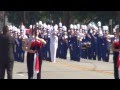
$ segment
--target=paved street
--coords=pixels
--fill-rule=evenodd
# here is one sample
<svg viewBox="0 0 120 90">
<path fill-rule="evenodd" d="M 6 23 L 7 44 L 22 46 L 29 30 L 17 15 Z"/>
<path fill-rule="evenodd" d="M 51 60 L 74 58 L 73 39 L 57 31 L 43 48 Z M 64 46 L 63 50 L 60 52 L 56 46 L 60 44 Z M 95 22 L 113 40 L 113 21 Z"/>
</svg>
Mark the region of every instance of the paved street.
<svg viewBox="0 0 120 90">
<path fill-rule="evenodd" d="M 110 57 L 110 62 L 97 61 L 96 59 L 96 61 L 92 60 L 83 60 L 82 58 L 81 62 L 71 61 L 69 59 L 69 55 L 67 60 L 57 59 L 57 63 L 47 62 L 49 61 L 43 61 L 42 68 L 42 79 L 114 79 L 113 74 L 113 67 L 112 54 Z M 24 63 L 16 62 L 15 61 L 14 68 L 14 73 L 13 78 L 16 79 L 27 79 L 27 69 L 26 60 Z"/>
</svg>

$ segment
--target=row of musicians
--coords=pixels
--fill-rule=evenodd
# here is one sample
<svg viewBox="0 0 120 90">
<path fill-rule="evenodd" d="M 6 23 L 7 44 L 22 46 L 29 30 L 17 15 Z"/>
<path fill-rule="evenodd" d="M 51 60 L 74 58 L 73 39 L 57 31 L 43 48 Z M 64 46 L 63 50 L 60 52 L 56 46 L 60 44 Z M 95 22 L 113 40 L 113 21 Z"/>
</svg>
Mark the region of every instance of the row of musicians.
<svg viewBox="0 0 120 90">
<path fill-rule="evenodd" d="M 58 46 L 57 53 L 56 57 L 59 58 L 63 59 L 67 59 L 67 52 L 69 48 L 70 56 L 70 60 L 79 61 L 80 61 L 81 58 L 86 59 L 94 60 L 98 59 L 99 61 L 102 60 L 108 62 L 109 60 L 110 47 L 110 43 L 107 38 L 108 37 L 102 36 L 97 35 L 99 34 L 94 35 L 90 34 L 88 35 L 84 35 L 86 36 L 82 39 L 77 39 L 79 38 L 75 35 L 68 35 L 68 36 L 66 39 L 65 36 L 58 36 Z M 22 38 L 16 38 L 16 47 L 14 51 L 15 60 L 22 62 L 24 62 L 24 51 L 22 49 Z M 48 60 L 49 62 L 51 58 L 50 57 L 50 37 L 47 35 L 43 37 L 39 36 L 42 38 L 46 40 L 47 44 L 43 46 L 42 51 L 42 55 L 43 53 L 42 58 L 44 60 Z"/>
</svg>

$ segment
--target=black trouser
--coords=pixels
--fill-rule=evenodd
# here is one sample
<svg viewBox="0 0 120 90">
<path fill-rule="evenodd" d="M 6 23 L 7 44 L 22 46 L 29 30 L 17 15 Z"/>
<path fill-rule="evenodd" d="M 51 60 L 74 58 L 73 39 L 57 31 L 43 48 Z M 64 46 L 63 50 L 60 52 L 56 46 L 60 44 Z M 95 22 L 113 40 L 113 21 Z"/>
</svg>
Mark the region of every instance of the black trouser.
<svg viewBox="0 0 120 90">
<path fill-rule="evenodd" d="M 73 48 L 71 47 L 69 47 L 70 53 L 70 60 L 74 60 Z"/>
<path fill-rule="evenodd" d="M 12 75 L 13 73 L 13 69 L 14 61 L 5 61 L 7 62 L 3 62 L 1 63 L 0 61 L 0 79 L 4 79 L 5 75 L 5 70 L 7 70 L 7 78 L 9 79 L 13 79 Z"/>
<path fill-rule="evenodd" d="M 78 46 L 76 49 L 76 61 L 80 61 L 80 54 L 81 50 Z"/>
<path fill-rule="evenodd" d="M 61 56 L 60 50 L 61 52 L 60 48 L 61 50 L 60 45 L 59 43 L 58 45 L 56 57 L 59 58 L 61 58 L 60 54 Z"/>
<path fill-rule="evenodd" d="M 18 54 L 19 56 L 18 58 L 20 62 L 24 62 L 24 54 L 25 52 L 24 51 L 20 49 L 18 53 L 20 54 Z"/>
<path fill-rule="evenodd" d="M 67 59 L 67 52 L 68 48 L 67 43 L 63 43 L 61 50 L 61 58 L 63 59 Z"/>
<path fill-rule="evenodd" d="M 34 58 L 34 54 L 27 53 L 27 63 L 28 75 L 28 79 L 33 79 L 33 71 L 34 73 L 33 68 Z M 42 59 L 40 57 L 40 69 L 38 74 L 37 75 L 37 79 L 41 79 L 41 71 Z"/>
<path fill-rule="evenodd" d="M 109 61 L 110 49 L 107 49 L 106 52 L 106 62 L 110 62 Z"/>
<path fill-rule="evenodd" d="M 81 50 L 82 52 L 82 58 L 87 59 L 87 49 L 83 49 Z"/>
<path fill-rule="evenodd" d="M 92 58 L 91 51 L 91 47 L 88 47 L 87 50 L 87 57 L 90 61 Z"/>
<path fill-rule="evenodd" d="M 118 66 L 117 68 L 118 57 L 119 53 L 113 53 L 113 57 L 114 69 L 114 77 L 115 79 L 119 79 L 118 74 Z"/>
<path fill-rule="evenodd" d="M 50 46 L 47 46 L 47 54 L 48 52 L 47 60 L 50 61 L 51 61 L 50 50 Z"/>
</svg>

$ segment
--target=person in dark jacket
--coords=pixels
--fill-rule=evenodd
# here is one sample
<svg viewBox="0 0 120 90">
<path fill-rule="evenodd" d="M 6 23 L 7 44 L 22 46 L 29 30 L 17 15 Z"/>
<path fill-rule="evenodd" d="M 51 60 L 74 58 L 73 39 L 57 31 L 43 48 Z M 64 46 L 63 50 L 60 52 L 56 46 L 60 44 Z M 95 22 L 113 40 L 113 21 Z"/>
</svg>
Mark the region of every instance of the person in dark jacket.
<svg viewBox="0 0 120 90">
<path fill-rule="evenodd" d="M 13 50 L 15 43 L 15 42 L 14 38 L 10 35 L 9 31 L 8 26 L 4 25 L 6 26 L 3 26 L 3 33 L 0 37 L 0 43 L 1 41 L 0 46 L 0 79 L 4 79 L 5 75 L 5 70 L 7 70 L 7 77 L 8 79 L 12 79 L 13 78 L 12 75 L 13 77 L 13 72 L 14 58 Z"/>
</svg>

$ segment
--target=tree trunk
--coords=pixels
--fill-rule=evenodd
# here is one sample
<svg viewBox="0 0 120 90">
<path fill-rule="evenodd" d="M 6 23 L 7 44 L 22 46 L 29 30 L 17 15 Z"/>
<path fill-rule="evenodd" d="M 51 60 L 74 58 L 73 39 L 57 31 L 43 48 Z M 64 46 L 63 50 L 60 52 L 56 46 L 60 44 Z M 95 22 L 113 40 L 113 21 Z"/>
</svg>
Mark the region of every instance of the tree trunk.
<svg viewBox="0 0 120 90">
<path fill-rule="evenodd" d="M 63 21 L 62 19 L 63 25 L 67 25 L 65 26 L 69 27 L 70 21 L 69 23 L 70 17 L 70 11 L 63 11 Z"/>
<path fill-rule="evenodd" d="M 116 24 L 119 24 L 120 20 L 120 11 L 116 11 Z"/>
<path fill-rule="evenodd" d="M 0 11 L 0 29 L 1 31 L 4 24 L 4 11 Z"/>
</svg>

